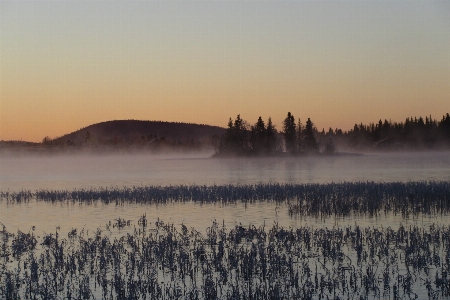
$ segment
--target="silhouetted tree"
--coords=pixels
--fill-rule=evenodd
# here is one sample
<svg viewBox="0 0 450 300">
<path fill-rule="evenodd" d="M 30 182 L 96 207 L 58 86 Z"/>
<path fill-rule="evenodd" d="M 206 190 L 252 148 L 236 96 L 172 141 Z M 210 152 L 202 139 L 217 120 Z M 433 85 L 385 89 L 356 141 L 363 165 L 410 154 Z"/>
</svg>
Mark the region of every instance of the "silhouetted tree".
<svg viewBox="0 0 450 300">
<path fill-rule="evenodd" d="M 277 132 L 272 122 L 272 120 L 270 116 L 267 123 L 266 132 L 266 150 L 268 153 L 272 153 L 276 151 L 277 144 L 277 140 L 276 136 Z"/>
<path fill-rule="evenodd" d="M 304 146 L 305 152 L 316 152 L 318 151 L 318 147 L 317 142 L 314 135 L 314 125 L 312 121 L 311 121 L 309 117 L 308 119 L 305 126 L 304 133 Z"/>
<path fill-rule="evenodd" d="M 241 154 L 271 153 L 282 150 L 284 145 L 287 152 L 294 153 L 318 152 L 319 150 L 330 154 L 336 151 L 336 143 L 341 147 L 347 144 L 353 150 L 382 149 L 386 150 L 435 148 L 450 147 L 450 116 L 448 112 L 439 122 L 428 116 L 424 118 L 409 117 L 403 122 L 394 122 L 387 120 L 366 124 L 355 124 L 352 130 L 345 132 L 338 128 L 334 130 L 330 128 L 326 131 L 318 132 L 309 118 L 304 127 L 299 118 L 296 126 L 294 116 L 289 112 L 283 123 L 283 135 L 278 135 L 272 123 L 271 117 L 265 125 L 261 117 L 251 128 L 239 115 L 234 121 L 230 118 L 226 132 L 221 138 L 219 152 Z"/>
<path fill-rule="evenodd" d="M 444 141 L 449 145 L 450 145 L 450 116 L 448 112 L 445 117 L 444 115 L 438 126 L 438 128 L 440 132 L 443 137 Z"/>
<path fill-rule="evenodd" d="M 266 126 L 260 115 L 257 122 L 254 126 L 251 127 L 251 136 L 252 150 L 256 153 L 268 152 L 265 146 L 266 134 Z"/>
<path fill-rule="evenodd" d="M 327 133 L 325 134 L 328 136 L 334 136 L 334 132 L 332 128 L 330 126 L 329 129 Z"/>
<path fill-rule="evenodd" d="M 300 118 L 298 119 L 297 128 L 297 144 L 298 142 L 297 148 L 300 153 L 302 153 L 304 150 L 304 139 L 303 132 L 304 130 L 303 125 Z"/>
<path fill-rule="evenodd" d="M 248 126 L 246 122 L 240 118 L 238 114 L 234 122 L 230 118 L 228 123 L 228 127 L 226 130 L 222 140 L 220 144 L 219 151 L 222 154 L 243 154 L 249 152 L 250 146 L 250 141 L 248 135 L 249 130 Z"/>
<path fill-rule="evenodd" d="M 297 149 L 297 143 L 296 128 L 295 119 L 293 115 L 289 112 L 288 112 L 287 116 L 283 122 L 283 134 L 285 139 L 285 143 L 286 151 L 291 153 L 295 153 Z"/>
<path fill-rule="evenodd" d="M 240 152 L 246 152 L 250 150 L 251 146 L 249 135 L 249 133 L 250 127 L 246 121 L 240 118 L 240 115 L 237 115 L 237 117 L 234 122 L 234 128 L 236 140 L 236 145 L 239 153 Z"/>
<path fill-rule="evenodd" d="M 222 137 L 219 148 L 219 153 L 229 153 L 233 152 L 236 147 L 235 142 L 236 138 L 235 136 L 235 132 L 232 120 L 230 116 L 227 126 L 227 130 L 226 128 L 224 135 Z"/>
</svg>

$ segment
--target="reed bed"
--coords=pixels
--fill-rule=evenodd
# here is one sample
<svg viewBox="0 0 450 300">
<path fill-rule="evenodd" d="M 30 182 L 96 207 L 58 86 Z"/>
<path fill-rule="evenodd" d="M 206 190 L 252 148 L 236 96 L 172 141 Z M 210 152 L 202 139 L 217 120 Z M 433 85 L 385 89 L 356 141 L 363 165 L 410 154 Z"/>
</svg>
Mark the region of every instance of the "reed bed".
<svg viewBox="0 0 450 300">
<path fill-rule="evenodd" d="M 213 203 L 220 203 L 224 205 L 238 202 L 251 203 L 262 201 L 282 202 L 289 206 L 289 215 L 294 216 L 349 216 L 357 214 L 375 215 L 383 213 L 390 213 L 406 215 L 411 214 L 448 214 L 450 210 L 450 181 L 438 181 L 424 182 L 394 182 L 390 183 L 368 182 L 351 182 L 320 184 L 281 184 L 275 183 L 251 185 L 224 185 L 202 186 L 197 185 L 161 186 L 138 186 L 118 188 L 118 187 L 92 189 L 60 190 L 38 190 L 34 192 L 25 190 L 18 192 L 0 191 L 0 201 L 11 203 L 20 203 L 34 200 L 38 201 L 57 202 L 67 201 L 87 204 L 99 202 L 117 204 L 139 203 L 144 204 L 164 204 L 189 201 L 202 204 Z"/>
<path fill-rule="evenodd" d="M 12 233 L 0 222 L 0 299 L 7 299 L 382 299 L 450 299 L 450 227 L 438 224 L 427 227 L 401 226 L 397 229 L 353 226 L 318 228 L 303 226 L 296 228 L 284 228 L 276 224 L 259 227 L 237 224 L 230 229 L 214 221 L 204 234 L 183 224 L 177 226 L 158 220 L 152 224 L 143 214 L 136 222 L 119 218 L 108 223 L 105 228 L 92 231 L 74 229 L 63 234 L 58 228 L 54 233 L 37 235 L 33 226 L 28 233 L 19 231 Z M 287 206 L 290 217 L 315 216 L 337 216 L 350 217 L 360 214 L 372 216 L 382 214 L 421 215 L 448 215 L 450 208 L 450 182 L 423 182 L 402 183 L 351 182 L 322 184 L 280 184 L 192 186 L 143 186 L 69 190 L 0 191 L 0 200 L 12 205 L 33 201 L 88 204 L 102 203 L 115 205 L 136 204 L 169 204 L 189 201 L 201 204 L 222 204 L 272 202 Z"/>
<path fill-rule="evenodd" d="M 120 218 L 107 224 L 107 229 L 90 232 L 74 229 L 63 235 L 58 229 L 53 233 L 37 236 L 34 231 L 11 233 L 4 227 L 0 234 L 1 241 L 0 298 L 5 299 L 240 299 L 411 299 L 419 298 L 441 299 L 450 297 L 450 227 L 433 225 L 427 228 L 401 226 L 397 231 L 390 228 L 361 228 L 355 225 L 343 228 L 315 228 L 306 226 L 297 228 L 284 228 L 277 225 L 258 227 L 237 225 L 229 229 L 214 220 L 204 236 L 197 231 L 182 224 L 179 229 L 160 220 L 150 224 L 144 215 L 135 223 Z M 126 234 L 122 231 L 126 226 L 129 230 Z"/>
</svg>

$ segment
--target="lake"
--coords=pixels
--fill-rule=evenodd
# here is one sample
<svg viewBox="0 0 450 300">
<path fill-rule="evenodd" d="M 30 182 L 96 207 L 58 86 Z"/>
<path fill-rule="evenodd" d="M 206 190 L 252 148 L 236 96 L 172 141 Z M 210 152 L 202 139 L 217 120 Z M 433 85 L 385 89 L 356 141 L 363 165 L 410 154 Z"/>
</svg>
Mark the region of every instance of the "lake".
<svg viewBox="0 0 450 300">
<path fill-rule="evenodd" d="M 0 156 L 0 187 L 2 191 L 39 190 L 50 190 L 151 185 L 169 186 L 180 185 L 203 185 L 276 183 L 321 183 L 367 181 L 383 182 L 434 181 L 450 181 L 450 152 L 370 154 L 361 156 L 351 156 L 245 159 L 212 159 L 205 155 L 175 156 L 127 155 L 88 155 L 24 157 Z M 236 223 L 260 225 L 276 222 L 283 226 L 292 227 L 307 223 L 322 226 L 345 225 L 357 222 L 375 226 L 386 224 L 395 227 L 402 221 L 400 217 L 359 218 L 359 220 L 344 218 L 331 218 L 325 220 L 307 219 L 298 220 L 288 217 L 287 207 L 265 202 L 246 205 L 240 203 L 224 206 L 219 204 L 203 205 L 188 202 L 168 205 L 108 205 L 100 203 L 96 205 L 56 204 L 31 201 L 27 203 L 12 205 L 0 201 L 0 221 L 9 229 L 27 231 L 34 225 L 38 231 L 50 232 L 60 225 L 61 230 L 69 230 L 73 228 L 83 228 L 94 230 L 119 217 L 136 222 L 144 212 L 152 223 L 158 218 L 179 225 L 183 223 L 203 232 L 212 220 L 225 221 L 228 226 L 232 226 Z"/>
<path fill-rule="evenodd" d="M 450 221 L 448 213 L 404 215 L 389 211 L 373 215 L 363 214 L 316 216 L 289 214 L 289 201 L 246 201 L 202 203 L 191 201 L 173 201 L 163 204 L 94 201 L 90 204 L 76 201 L 42 201 L 34 196 L 31 200 L 20 202 L 0 200 L 0 222 L 9 233 L 17 233 L 6 249 L 19 249 L 23 255 L 7 261 L 0 277 L 8 285 L 17 287 L 17 292 L 23 296 L 27 293 L 40 294 L 42 299 L 71 291 L 83 298 L 107 298 L 109 294 L 152 295 L 157 298 L 174 299 L 185 293 L 191 297 L 200 292 L 199 300 L 217 294 L 233 298 L 236 293 L 247 293 L 250 286 L 261 296 L 280 293 L 278 298 L 306 297 L 316 299 L 336 296 L 351 298 L 362 296 L 371 299 L 399 297 L 444 298 L 448 297 L 447 265 L 441 262 L 449 255 L 450 243 L 448 236 Z M 130 155 L 0 156 L 0 188 L 2 192 L 39 191 L 89 191 L 120 190 L 127 186 L 134 190 L 148 186 L 174 187 L 181 186 L 235 186 L 269 184 L 324 184 L 314 187 L 320 196 L 327 183 L 366 182 L 384 183 L 399 182 L 450 182 L 450 152 L 445 152 L 421 153 L 389 153 L 352 156 L 246 159 L 210 159 L 208 155 L 172 156 Z M 226 244 L 224 251 L 215 243 L 208 244 L 211 237 L 224 231 L 229 236 L 220 240 Z M 37 247 L 32 252 L 14 245 L 25 247 L 35 235 L 39 241 Z M 130 221 L 129 226 L 115 227 L 118 218 Z M 138 221 L 144 214 L 150 224 L 145 228 Z M 0 284 L 0 295 L 15 295 Z M 55 254 L 64 247 L 63 263 Z M 57 290 L 54 284 L 57 280 L 66 289 Z M 146 272 L 141 278 L 134 264 Z M 220 250 L 227 254 L 217 260 Z M 414 200 L 407 193 L 403 200 Z M 175 227 L 164 227 L 160 220 Z M 283 227 L 297 234 L 292 237 Z M 195 232 L 202 236 L 199 244 Z M 194 274 L 181 272 L 185 268 Z M 262 270 L 266 267 L 270 269 L 266 274 Z M 30 274 L 25 268 L 30 263 Z M 0 231 L 3 240 L 6 231 Z M 442 195 L 449 195 L 445 189 Z"/>
<path fill-rule="evenodd" d="M 205 155 L 177 156 L 127 155 L 117 156 L 111 155 L 99 156 L 101 155 L 84 156 L 80 155 L 66 156 L 15 157 L 11 156 L 0 156 L 0 189 L 5 190 L 67 189 L 115 186 L 150 185 L 166 185 L 193 184 L 202 185 L 225 184 L 250 184 L 274 182 L 285 183 L 319 183 L 353 181 L 374 181 L 378 182 L 438 180 L 450 180 L 450 152 L 369 154 L 361 156 L 348 156 L 281 158 L 225 159 L 212 159 Z"/>
</svg>

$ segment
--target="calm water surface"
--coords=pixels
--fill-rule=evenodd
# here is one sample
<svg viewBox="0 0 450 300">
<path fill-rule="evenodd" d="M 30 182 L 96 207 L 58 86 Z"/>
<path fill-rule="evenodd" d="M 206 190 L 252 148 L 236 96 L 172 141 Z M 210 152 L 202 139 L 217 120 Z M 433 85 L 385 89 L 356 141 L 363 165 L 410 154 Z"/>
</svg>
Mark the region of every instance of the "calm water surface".
<svg viewBox="0 0 450 300">
<path fill-rule="evenodd" d="M 2 190 L 18 191 L 20 190 L 94 188 L 115 186 L 119 187 L 137 185 L 177 185 L 250 184 L 276 182 L 285 183 L 319 183 L 353 181 L 375 181 L 379 182 L 435 180 L 450 181 L 450 152 L 437 152 L 435 153 L 399 153 L 341 157 L 270 158 L 262 159 L 210 159 L 204 156 L 176 157 L 153 157 L 149 155 L 119 156 L 94 156 L 16 157 L 6 156 L 0 157 L 0 186 Z M 8 205 L 4 202 L 0 202 L 0 221 L 11 231 L 20 230 L 27 231 L 34 225 L 38 232 L 50 232 L 55 230 L 56 226 L 60 226 L 62 232 L 75 228 L 94 230 L 119 217 L 129 220 L 136 225 L 140 216 L 145 213 L 150 222 L 155 222 L 159 218 L 179 226 L 183 223 L 200 231 L 204 231 L 215 220 L 229 227 L 236 223 L 260 225 L 266 224 L 270 226 L 275 222 L 287 227 L 307 224 L 315 226 L 345 226 L 355 224 L 361 225 L 398 227 L 401 222 L 412 224 L 426 224 L 447 222 L 447 217 L 432 218 L 424 216 L 417 219 L 404 220 L 399 216 L 380 216 L 374 219 L 364 216 L 342 219 L 329 218 L 325 220 L 309 219 L 293 219 L 288 216 L 287 207 L 265 202 L 248 205 L 241 204 L 231 205 L 182 203 L 166 205 L 128 205 L 118 206 L 111 204 L 83 205 L 62 203 L 54 204 L 30 201 L 30 203 Z"/>
<path fill-rule="evenodd" d="M 407 153 L 377 154 L 348 157 L 267 158 L 261 159 L 211 159 L 206 156 L 176 157 L 155 157 L 150 155 L 118 156 L 90 156 L 22 157 L 0 156 L 0 189 L 5 190 L 67 189 L 116 186 L 147 185 L 183 185 L 195 184 L 199 185 L 226 184 L 249 184 L 275 182 L 286 183 L 318 183 L 352 181 L 376 181 L 381 182 L 435 180 L 450 180 L 450 152 L 438 152 L 434 153 Z"/>
</svg>

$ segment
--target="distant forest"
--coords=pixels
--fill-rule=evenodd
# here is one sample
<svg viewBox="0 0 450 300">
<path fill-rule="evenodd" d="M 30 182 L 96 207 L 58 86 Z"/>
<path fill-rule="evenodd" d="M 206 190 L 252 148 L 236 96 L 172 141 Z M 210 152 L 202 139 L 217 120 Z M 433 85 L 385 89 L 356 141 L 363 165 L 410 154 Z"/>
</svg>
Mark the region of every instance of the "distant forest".
<svg viewBox="0 0 450 300">
<path fill-rule="evenodd" d="M 322 140 L 329 137 L 334 139 L 347 148 L 359 150 L 373 149 L 388 150 L 418 150 L 450 148 L 450 116 L 448 112 L 439 122 L 430 116 L 424 118 L 410 117 L 403 122 L 394 122 L 386 120 L 382 121 L 381 119 L 376 123 L 354 125 L 353 129 L 346 132 L 339 130 L 333 130 L 330 128 L 326 133 L 323 129 L 317 136 Z"/>
<path fill-rule="evenodd" d="M 377 123 L 357 124 L 349 131 L 338 129 L 318 130 L 310 117 L 303 123 L 300 118 L 296 119 L 289 111 L 279 130 L 274 126 L 270 117 L 265 122 L 261 117 L 252 125 L 238 115 L 233 121 L 230 117 L 226 128 L 208 125 L 155 121 L 123 120 L 111 121 L 94 124 L 57 138 L 44 137 L 41 143 L 34 143 L 22 141 L 0 141 L 0 149 L 17 151 L 31 149 L 46 151 L 50 149 L 60 150 L 93 149 L 105 150 L 110 149 L 139 149 L 154 152 L 163 152 L 167 150 L 184 151 L 215 150 L 215 156 L 264 156 L 316 154 L 333 154 L 341 152 L 392 151 L 450 150 L 450 117 L 449 112 L 438 121 L 430 117 L 409 117 L 403 122 L 394 122 L 380 119 Z"/>
<path fill-rule="evenodd" d="M 252 156 L 265 155 L 276 155 L 280 153 L 287 153 L 293 155 L 312 154 L 316 153 L 335 154 L 338 150 L 349 151 L 374 151 L 450 149 L 450 116 L 447 112 L 440 121 L 435 120 L 430 117 L 406 118 L 405 122 L 398 123 L 386 120 L 368 124 L 355 124 L 353 129 L 345 132 L 340 129 L 318 130 L 309 117 L 304 125 L 300 118 L 296 120 L 292 113 L 288 112 L 287 116 L 284 120 L 280 132 L 275 128 L 270 117 L 266 124 L 260 116 L 255 124 L 251 125 L 238 115 L 234 121 L 230 118 L 224 134 L 215 139 L 216 156 L 223 156 L 246 155 Z"/>
</svg>

